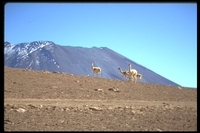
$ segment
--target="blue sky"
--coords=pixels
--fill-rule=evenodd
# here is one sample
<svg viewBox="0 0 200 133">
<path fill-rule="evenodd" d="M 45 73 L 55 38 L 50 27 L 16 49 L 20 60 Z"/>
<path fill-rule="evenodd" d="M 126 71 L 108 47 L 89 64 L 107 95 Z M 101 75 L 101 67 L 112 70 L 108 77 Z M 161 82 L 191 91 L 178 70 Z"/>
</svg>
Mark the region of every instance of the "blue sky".
<svg viewBox="0 0 200 133">
<path fill-rule="evenodd" d="M 89 48 L 94 46 L 99 47 L 107 47 L 148 68 L 153 71 L 174 82 L 186 87 L 197 87 L 197 3 L 7 3 L 4 8 L 4 40 L 14 44 L 25 42 L 40 41 L 40 40 L 51 41 L 57 44 L 65 46 L 80 46 Z"/>
</svg>

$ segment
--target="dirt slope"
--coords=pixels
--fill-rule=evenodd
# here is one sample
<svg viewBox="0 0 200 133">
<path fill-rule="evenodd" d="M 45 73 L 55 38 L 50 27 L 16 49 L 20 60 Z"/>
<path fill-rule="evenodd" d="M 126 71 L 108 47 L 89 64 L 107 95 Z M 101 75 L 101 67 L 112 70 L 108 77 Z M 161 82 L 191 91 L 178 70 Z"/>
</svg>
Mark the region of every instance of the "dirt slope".
<svg viewBox="0 0 200 133">
<path fill-rule="evenodd" d="M 137 82 L 137 83 L 121 80 L 93 77 L 54 72 L 31 70 L 5 67 L 4 72 L 4 130 L 7 131 L 94 131 L 100 131 L 197 131 L 197 89 L 180 87 Z"/>
</svg>

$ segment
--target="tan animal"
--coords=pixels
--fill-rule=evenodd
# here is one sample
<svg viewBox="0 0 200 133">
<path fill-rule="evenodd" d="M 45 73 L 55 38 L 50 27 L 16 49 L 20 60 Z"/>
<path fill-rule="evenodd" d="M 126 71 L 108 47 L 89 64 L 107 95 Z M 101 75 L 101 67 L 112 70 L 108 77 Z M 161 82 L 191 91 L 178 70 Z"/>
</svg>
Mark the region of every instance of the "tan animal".
<svg viewBox="0 0 200 133">
<path fill-rule="evenodd" d="M 121 68 L 118 68 L 118 69 L 122 75 L 122 78 L 124 75 L 126 79 L 127 78 L 129 73 L 129 71 L 122 71 Z"/>
<path fill-rule="evenodd" d="M 134 78 L 134 82 L 136 83 L 137 74 L 137 70 L 133 69 L 131 69 L 131 64 L 130 63 L 128 64 L 129 70 L 129 75 L 128 73 L 129 79 L 129 80 L 133 80 L 131 79 Z"/>
<path fill-rule="evenodd" d="M 101 73 L 101 68 L 99 67 L 94 67 L 94 65 L 95 64 L 91 63 L 92 67 L 91 66 L 92 69 L 93 75 L 94 77 L 95 73 L 97 73 L 99 77 Z"/>
</svg>

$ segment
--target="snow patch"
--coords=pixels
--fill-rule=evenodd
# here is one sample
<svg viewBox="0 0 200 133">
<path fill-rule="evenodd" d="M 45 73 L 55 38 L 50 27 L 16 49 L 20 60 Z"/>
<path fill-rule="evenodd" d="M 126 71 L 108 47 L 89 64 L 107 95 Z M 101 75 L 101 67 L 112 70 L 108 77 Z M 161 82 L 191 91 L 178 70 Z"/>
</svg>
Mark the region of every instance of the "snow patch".
<svg viewBox="0 0 200 133">
<path fill-rule="evenodd" d="M 35 62 L 37 66 L 39 66 L 39 62 L 40 63 L 36 58 L 36 60 Z"/>
<path fill-rule="evenodd" d="M 13 54 L 17 52 L 18 55 L 21 55 L 21 58 L 24 59 L 30 54 L 39 49 L 40 50 L 44 47 L 51 44 L 50 42 L 39 42 L 42 43 L 38 46 L 34 47 L 34 46 L 35 45 L 31 46 L 31 43 L 25 43 L 23 46 L 25 47 L 19 47 L 23 45 L 20 44 L 14 45 L 11 44 L 9 47 L 5 47 L 4 50 L 4 54 L 7 54 L 8 56 L 12 56 Z M 35 44 L 38 44 L 38 42 L 35 42 Z"/>
<path fill-rule="evenodd" d="M 17 64 L 13 67 L 17 67 L 18 63 Z"/>
<path fill-rule="evenodd" d="M 30 68 L 31 70 L 31 64 L 32 66 L 33 62 L 32 60 L 31 62 L 27 68 L 25 69 L 29 69 Z"/>
<path fill-rule="evenodd" d="M 16 46 L 14 45 L 9 46 L 11 47 L 5 47 L 4 50 L 4 54 L 12 55 L 15 51 L 14 47 Z"/>
<path fill-rule="evenodd" d="M 51 44 L 49 43 L 42 43 L 41 45 L 35 48 L 31 48 L 29 52 L 27 53 L 30 54 L 35 51 L 39 49 L 41 49 L 46 46 Z"/>
<path fill-rule="evenodd" d="M 60 67 L 54 59 L 52 59 L 53 64 L 57 66 L 59 69 Z"/>
</svg>

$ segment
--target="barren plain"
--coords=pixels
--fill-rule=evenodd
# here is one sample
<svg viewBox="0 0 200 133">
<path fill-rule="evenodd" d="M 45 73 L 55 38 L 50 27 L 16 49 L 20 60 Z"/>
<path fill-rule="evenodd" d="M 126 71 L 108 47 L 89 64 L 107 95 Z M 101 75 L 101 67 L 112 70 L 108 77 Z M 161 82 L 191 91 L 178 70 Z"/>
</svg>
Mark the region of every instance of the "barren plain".
<svg viewBox="0 0 200 133">
<path fill-rule="evenodd" d="M 4 67 L 4 131 L 197 131 L 197 88 L 191 88 L 176 86 L 147 83 L 140 82 L 134 83 L 124 79 L 112 79 L 78 75 L 56 72 L 43 71 L 26 69 Z"/>
</svg>

